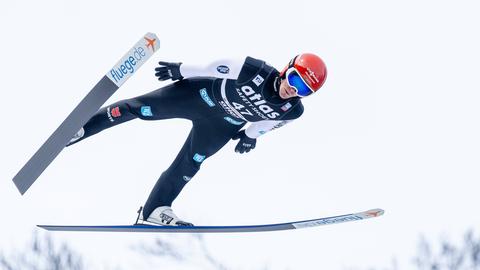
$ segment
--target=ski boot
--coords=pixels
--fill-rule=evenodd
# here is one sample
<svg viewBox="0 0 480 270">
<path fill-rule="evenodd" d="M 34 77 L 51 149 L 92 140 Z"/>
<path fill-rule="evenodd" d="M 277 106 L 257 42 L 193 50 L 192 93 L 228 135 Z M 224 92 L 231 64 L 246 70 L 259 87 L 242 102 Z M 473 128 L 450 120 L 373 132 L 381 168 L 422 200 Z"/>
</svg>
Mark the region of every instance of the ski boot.
<svg viewBox="0 0 480 270">
<path fill-rule="evenodd" d="M 193 224 L 179 219 L 173 212 L 170 206 L 162 206 L 157 208 L 145 219 L 143 212 L 142 206 L 139 210 L 137 220 L 135 224 L 160 225 L 161 226 L 194 226 Z"/>
<path fill-rule="evenodd" d="M 74 143 L 83 137 L 85 133 L 83 126 L 72 138 L 67 145 L 68 146 Z"/>
</svg>

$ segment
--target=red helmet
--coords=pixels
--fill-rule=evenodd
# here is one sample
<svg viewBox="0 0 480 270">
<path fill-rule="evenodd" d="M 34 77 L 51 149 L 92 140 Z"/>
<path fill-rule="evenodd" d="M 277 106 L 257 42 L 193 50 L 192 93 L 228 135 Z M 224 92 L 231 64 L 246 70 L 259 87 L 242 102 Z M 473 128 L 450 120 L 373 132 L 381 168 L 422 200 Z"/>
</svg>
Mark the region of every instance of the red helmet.
<svg viewBox="0 0 480 270">
<path fill-rule="evenodd" d="M 308 53 L 298 55 L 292 59 L 286 67 L 281 71 L 280 76 L 285 79 L 286 74 L 293 69 L 300 75 L 303 80 L 308 86 L 312 93 L 318 91 L 324 83 L 326 79 L 327 75 L 327 69 L 325 64 L 321 58 L 314 54 Z"/>
</svg>

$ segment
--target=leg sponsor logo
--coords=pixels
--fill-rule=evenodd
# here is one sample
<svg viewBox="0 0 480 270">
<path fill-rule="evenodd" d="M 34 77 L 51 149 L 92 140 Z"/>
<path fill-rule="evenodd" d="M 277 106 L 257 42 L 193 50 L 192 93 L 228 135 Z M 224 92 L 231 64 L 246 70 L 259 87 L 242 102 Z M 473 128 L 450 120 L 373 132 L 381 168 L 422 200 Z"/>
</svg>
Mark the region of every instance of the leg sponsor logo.
<svg viewBox="0 0 480 270">
<path fill-rule="evenodd" d="M 111 109 L 110 107 L 107 107 L 107 116 L 110 121 L 110 122 L 114 122 L 114 118 L 117 118 L 121 116 L 121 113 L 119 108 L 118 106 Z"/>
<path fill-rule="evenodd" d="M 116 107 L 115 107 L 111 110 L 111 114 L 113 118 L 116 118 L 121 116 L 120 110 L 118 106 Z"/>
<path fill-rule="evenodd" d="M 183 176 L 183 180 L 187 182 L 191 180 L 193 178 L 189 176 Z"/>
<path fill-rule="evenodd" d="M 140 111 L 142 116 L 149 117 L 153 116 L 153 114 L 150 106 L 142 106 Z"/>
<path fill-rule="evenodd" d="M 201 155 L 197 153 L 196 152 L 193 158 L 193 160 L 199 163 L 203 162 L 204 161 L 206 157 L 205 155 Z"/>
</svg>

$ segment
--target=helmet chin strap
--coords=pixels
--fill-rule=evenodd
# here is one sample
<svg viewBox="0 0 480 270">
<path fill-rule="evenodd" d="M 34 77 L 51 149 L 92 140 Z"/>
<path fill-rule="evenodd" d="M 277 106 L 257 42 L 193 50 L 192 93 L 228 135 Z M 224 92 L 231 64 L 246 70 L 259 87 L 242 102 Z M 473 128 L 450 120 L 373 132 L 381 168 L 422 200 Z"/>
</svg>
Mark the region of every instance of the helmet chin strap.
<svg viewBox="0 0 480 270">
<path fill-rule="evenodd" d="M 274 91 L 278 96 L 279 94 L 279 90 L 281 82 L 281 77 L 276 77 L 274 81 Z"/>
</svg>

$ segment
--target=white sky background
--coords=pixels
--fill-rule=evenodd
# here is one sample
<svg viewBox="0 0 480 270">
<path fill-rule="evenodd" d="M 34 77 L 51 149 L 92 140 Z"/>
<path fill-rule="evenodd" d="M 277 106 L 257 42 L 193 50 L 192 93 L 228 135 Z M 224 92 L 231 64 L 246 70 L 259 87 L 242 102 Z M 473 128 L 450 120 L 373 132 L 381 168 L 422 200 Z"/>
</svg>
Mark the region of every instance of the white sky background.
<svg viewBox="0 0 480 270">
<path fill-rule="evenodd" d="M 270 265 L 272 269 L 335 269 L 389 265 L 392 256 L 397 256 L 404 267 L 415 250 L 418 236 L 423 233 L 433 238 L 443 235 L 461 235 L 468 227 L 479 230 L 480 218 L 478 211 L 480 131 L 478 118 L 480 114 L 479 51 L 480 4 L 475 1 L 123 1 L 4 1 L 0 2 L 1 100 L 2 127 L 0 134 L 0 209 L 3 216 L 0 233 L 0 250 L 22 247 L 36 224 L 131 224 L 158 177 L 174 159 L 189 131 L 190 124 L 182 119 L 154 122 L 133 121 L 106 131 L 62 152 L 24 197 L 20 196 L 11 179 L 92 87 L 145 32 L 154 32 L 161 38 L 161 50 L 107 102 L 144 94 L 161 86 L 152 73 L 158 60 L 200 64 L 223 58 L 240 58 L 248 55 L 263 59 L 280 69 L 297 53 L 314 52 L 323 57 L 329 69 L 327 83 L 319 93 L 304 101 L 306 112 L 300 120 L 258 139 L 256 150 L 246 155 L 235 155 L 233 142 L 203 164 L 202 169 L 187 186 L 174 205 L 177 214 L 199 225 L 225 225 L 271 223 L 341 214 L 381 207 L 386 210 L 385 216 L 369 221 L 276 233 L 206 235 L 207 243 L 213 254 L 237 269 L 250 269 L 259 263 Z M 129 248 L 133 244 L 151 241 L 155 234 L 119 234 L 53 233 L 57 239 L 67 241 L 98 265 L 145 266 Z M 194 249 L 182 240 L 184 253 Z M 183 269 L 199 269 L 187 264 Z"/>
</svg>

